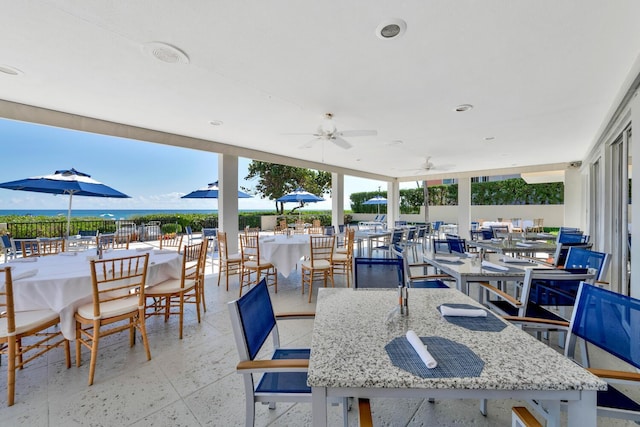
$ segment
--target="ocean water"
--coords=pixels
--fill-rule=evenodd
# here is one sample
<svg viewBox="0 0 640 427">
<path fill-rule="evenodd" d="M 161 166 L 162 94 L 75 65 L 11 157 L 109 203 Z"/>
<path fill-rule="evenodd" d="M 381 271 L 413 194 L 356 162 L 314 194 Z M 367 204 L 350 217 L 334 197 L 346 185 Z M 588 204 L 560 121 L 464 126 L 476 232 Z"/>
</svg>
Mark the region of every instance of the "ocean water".
<svg viewBox="0 0 640 427">
<path fill-rule="evenodd" d="M 155 210 L 151 209 L 145 210 L 113 210 L 109 211 L 103 210 L 85 210 L 80 209 L 76 210 L 72 210 L 71 217 L 97 217 L 117 219 L 128 219 L 135 216 L 157 214 L 178 214 L 182 213 L 213 214 L 217 214 L 218 210 L 165 210 L 159 209 Z M 64 210 L 48 210 L 27 209 L 23 210 L 0 210 L 0 216 L 11 215 L 30 216 L 46 216 L 53 217 L 57 216 L 66 217 L 68 211 Z"/>
</svg>

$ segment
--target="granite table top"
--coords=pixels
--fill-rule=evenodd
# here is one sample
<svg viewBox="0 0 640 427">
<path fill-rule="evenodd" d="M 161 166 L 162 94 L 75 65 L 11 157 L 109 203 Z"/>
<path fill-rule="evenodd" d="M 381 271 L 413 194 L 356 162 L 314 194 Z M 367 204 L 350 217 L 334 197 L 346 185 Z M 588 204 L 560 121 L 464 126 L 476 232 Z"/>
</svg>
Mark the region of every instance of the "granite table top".
<svg viewBox="0 0 640 427">
<path fill-rule="evenodd" d="M 445 321 L 436 308 L 442 304 L 453 303 L 481 306 L 474 300 L 454 289 L 409 289 L 409 316 L 388 316 L 398 303 L 398 290 L 361 290 L 320 288 L 312 337 L 308 382 L 311 387 L 389 389 L 507 390 L 606 390 L 606 383 L 546 345 L 514 326 L 509 325 L 500 332 L 484 332 L 472 331 Z M 475 377 L 421 378 L 393 365 L 384 346 L 397 337 L 404 336 L 408 329 L 414 330 L 419 337 L 441 337 L 465 345 L 485 362 L 481 374 Z"/>
</svg>

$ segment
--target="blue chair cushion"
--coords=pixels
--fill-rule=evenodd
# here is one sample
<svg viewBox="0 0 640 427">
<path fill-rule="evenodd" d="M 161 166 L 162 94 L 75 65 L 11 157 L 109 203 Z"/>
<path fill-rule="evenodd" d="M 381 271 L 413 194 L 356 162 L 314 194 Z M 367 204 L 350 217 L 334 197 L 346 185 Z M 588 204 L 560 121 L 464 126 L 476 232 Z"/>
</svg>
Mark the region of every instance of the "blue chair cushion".
<svg viewBox="0 0 640 427">
<path fill-rule="evenodd" d="M 264 374 L 256 390 L 257 393 L 311 393 L 311 389 L 307 384 L 307 372 L 287 372 L 285 373 L 268 373 Z M 310 349 L 277 349 L 272 358 L 273 359 L 309 359 L 310 355 Z"/>
</svg>

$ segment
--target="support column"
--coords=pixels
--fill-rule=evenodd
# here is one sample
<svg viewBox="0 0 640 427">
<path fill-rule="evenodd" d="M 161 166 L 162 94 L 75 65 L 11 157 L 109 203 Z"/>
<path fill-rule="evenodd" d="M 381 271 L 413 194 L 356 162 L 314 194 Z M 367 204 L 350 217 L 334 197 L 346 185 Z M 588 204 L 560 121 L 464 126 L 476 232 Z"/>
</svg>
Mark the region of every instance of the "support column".
<svg viewBox="0 0 640 427">
<path fill-rule="evenodd" d="M 339 233 L 339 225 L 344 224 L 344 175 L 337 173 L 332 173 L 332 224 L 336 232 Z"/>
<path fill-rule="evenodd" d="M 458 235 L 465 239 L 470 240 L 471 210 L 471 178 L 458 178 L 458 216 L 457 220 L 458 226 Z"/>
<path fill-rule="evenodd" d="M 395 221 L 399 220 L 400 216 L 399 189 L 399 183 L 396 179 L 396 181 L 388 182 L 387 189 L 387 229 L 393 229 L 395 225 Z"/>
<path fill-rule="evenodd" d="M 583 197 L 582 182 L 582 175 L 579 167 L 569 168 L 565 170 L 564 187 L 564 216 L 562 225 L 570 227 L 576 227 L 581 229 L 585 229 L 586 223 L 586 217 L 584 214 L 586 211 L 586 203 Z"/>
<path fill-rule="evenodd" d="M 218 154 L 219 188 L 218 210 L 219 220 L 219 229 L 227 233 L 227 244 L 229 253 L 236 253 L 239 251 L 238 236 L 239 227 L 238 208 L 238 156 L 223 154 Z"/>
</svg>

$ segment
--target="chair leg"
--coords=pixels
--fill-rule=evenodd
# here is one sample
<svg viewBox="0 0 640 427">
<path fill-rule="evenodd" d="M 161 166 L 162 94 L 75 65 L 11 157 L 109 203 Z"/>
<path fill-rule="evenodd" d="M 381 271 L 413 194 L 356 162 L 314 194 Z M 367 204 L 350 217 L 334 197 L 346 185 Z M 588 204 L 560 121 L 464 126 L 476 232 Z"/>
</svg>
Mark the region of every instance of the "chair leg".
<svg viewBox="0 0 640 427">
<path fill-rule="evenodd" d="M 179 307 L 180 312 L 179 313 L 179 339 L 183 339 L 183 333 L 184 305 L 184 294 L 180 294 L 179 297 L 180 298 Z M 197 308 L 198 314 L 198 322 L 200 322 L 200 316 L 199 309 Z M 197 290 L 196 292 L 196 308 L 197 306 L 198 307 L 197 294 Z"/>
<path fill-rule="evenodd" d="M 8 361 L 7 384 L 7 398 L 8 406 L 14 405 L 15 393 L 15 383 L 16 349 L 16 340 L 15 336 L 11 336 L 8 340 L 8 349 L 7 357 Z"/>
<path fill-rule="evenodd" d="M 91 351 L 91 355 L 90 364 L 88 385 L 92 385 L 94 380 L 95 368 L 97 357 L 99 341 L 99 334 L 100 324 L 99 320 L 93 321 L 93 333 Z"/>
<path fill-rule="evenodd" d="M 149 344 L 146 331 L 146 326 L 144 314 L 144 308 L 139 310 L 139 326 L 141 337 L 143 341 L 143 345 L 144 345 L 147 358 L 147 360 L 151 360 L 151 356 Z"/>
<path fill-rule="evenodd" d="M 220 285 L 220 281 L 223 271 L 223 264 L 221 259 L 220 264 L 219 272 L 218 277 L 217 284 L 218 288 Z M 228 277 L 227 279 L 227 292 L 228 290 Z"/>
<path fill-rule="evenodd" d="M 207 311 L 206 307 L 205 294 L 205 285 L 204 276 L 202 280 L 198 285 L 199 289 L 199 295 L 200 301 L 197 303 L 199 308 L 200 302 L 202 305 L 203 311 L 205 312 Z M 200 324 L 200 319 L 198 321 Z M 198 313 L 199 315 L 199 310 Z"/>
<path fill-rule="evenodd" d="M 81 331 L 80 333 L 81 328 L 81 324 L 78 322 L 76 322 L 76 338 L 75 342 L 76 352 L 76 367 L 80 367 L 81 365 Z"/>
</svg>

